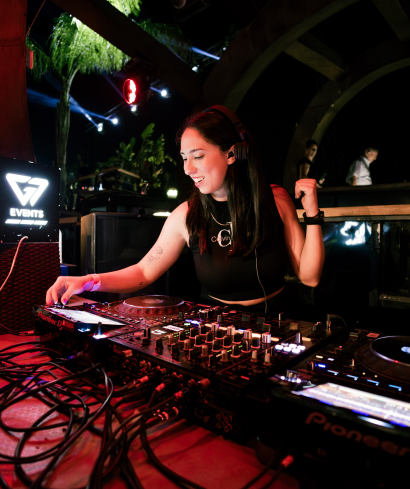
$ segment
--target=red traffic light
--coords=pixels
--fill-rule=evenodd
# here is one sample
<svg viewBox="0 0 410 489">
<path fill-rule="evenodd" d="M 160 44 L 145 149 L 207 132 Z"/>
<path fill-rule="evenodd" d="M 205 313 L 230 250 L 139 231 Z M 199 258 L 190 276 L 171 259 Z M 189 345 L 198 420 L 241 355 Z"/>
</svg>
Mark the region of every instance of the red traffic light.
<svg viewBox="0 0 410 489">
<path fill-rule="evenodd" d="M 137 86 L 134 80 L 132 79 L 128 79 L 124 82 L 123 89 L 123 95 L 126 102 L 131 105 L 135 103 L 137 98 Z"/>
</svg>

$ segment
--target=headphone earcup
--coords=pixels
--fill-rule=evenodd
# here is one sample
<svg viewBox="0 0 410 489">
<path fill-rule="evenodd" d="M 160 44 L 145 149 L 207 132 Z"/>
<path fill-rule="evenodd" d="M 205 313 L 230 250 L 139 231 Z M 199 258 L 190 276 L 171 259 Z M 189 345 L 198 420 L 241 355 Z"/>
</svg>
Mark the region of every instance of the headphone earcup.
<svg viewBox="0 0 410 489">
<path fill-rule="evenodd" d="M 247 162 L 248 158 L 248 143 L 245 141 L 240 141 L 242 142 L 237 142 L 234 147 L 234 152 L 235 160 L 238 162 Z"/>
</svg>

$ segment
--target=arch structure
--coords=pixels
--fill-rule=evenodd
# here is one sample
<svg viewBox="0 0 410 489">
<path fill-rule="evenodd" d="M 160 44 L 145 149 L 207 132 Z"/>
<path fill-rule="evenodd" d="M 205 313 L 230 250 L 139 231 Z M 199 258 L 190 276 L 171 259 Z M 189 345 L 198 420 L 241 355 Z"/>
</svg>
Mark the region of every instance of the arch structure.
<svg viewBox="0 0 410 489">
<path fill-rule="evenodd" d="M 330 80 L 326 82 L 312 100 L 299 121 L 290 144 L 285 164 L 284 175 L 284 187 L 290 192 L 294 192 L 294 186 L 297 179 L 297 162 L 304 153 L 305 143 L 308 139 L 314 139 L 319 143 L 336 115 L 352 98 L 369 85 L 384 76 L 402 68 L 410 66 L 410 52 L 400 40 L 396 38 L 373 48 L 357 58 L 347 66 L 346 74 L 335 81 Z"/>
<path fill-rule="evenodd" d="M 235 111 L 247 92 L 262 73 L 274 60 L 278 55 L 290 48 L 311 29 L 318 24 L 347 7 L 360 0 L 294 0 L 272 0 L 262 8 L 257 16 L 250 25 L 241 31 L 230 44 L 204 83 L 201 96 L 200 105 L 204 107 L 215 104 L 223 104 Z M 332 64 L 338 65 L 337 61 Z"/>
</svg>

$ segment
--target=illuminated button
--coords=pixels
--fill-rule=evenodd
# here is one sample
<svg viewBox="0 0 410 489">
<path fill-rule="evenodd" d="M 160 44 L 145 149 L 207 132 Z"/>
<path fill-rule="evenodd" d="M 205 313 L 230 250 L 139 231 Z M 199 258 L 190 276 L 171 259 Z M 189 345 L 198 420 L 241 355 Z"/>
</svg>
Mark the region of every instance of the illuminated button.
<svg viewBox="0 0 410 489">
<path fill-rule="evenodd" d="M 284 347 L 281 345 L 275 345 L 275 350 L 280 350 L 278 351 L 283 350 Z"/>
<path fill-rule="evenodd" d="M 304 351 L 306 348 L 307 347 L 303 345 L 299 345 L 298 348 L 299 350 Z"/>
<path fill-rule="evenodd" d="M 291 350 L 293 354 L 299 354 L 300 352 L 300 350 L 296 348 Z"/>
<path fill-rule="evenodd" d="M 293 343 L 292 343 L 290 344 L 289 345 L 289 346 L 292 350 L 296 348 L 297 348 L 298 345 L 297 345 Z"/>
<path fill-rule="evenodd" d="M 292 351 L 290 350 L 292 349 L 288 346 L 287 346 L 283 348 L 283 351 L 288 352 Z"/>
</svg>

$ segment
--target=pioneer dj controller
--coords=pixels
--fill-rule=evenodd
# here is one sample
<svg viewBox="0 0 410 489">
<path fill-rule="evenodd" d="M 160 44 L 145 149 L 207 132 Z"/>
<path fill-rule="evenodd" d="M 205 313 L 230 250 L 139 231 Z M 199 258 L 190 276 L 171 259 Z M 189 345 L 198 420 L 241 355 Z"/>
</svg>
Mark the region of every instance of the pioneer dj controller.
<svg viewBox="0 0 410 489">
<path fill-rule="evenodd" d="M 95 361 L 109 362 L 111 367 L 120 372 L 124 381 L 141 378 L 151 369 L 158 368 L 177 373 L 186 382 L 191 378 L 211 380 L 211 386 L 201 403 L 192 409 L 197 421 L 227 433 L 235 432 L 241 424 L 237 419 L 240 412 L 246 409 L 244 396 L 270 376 L 292 366 L 342 331 L 340 326 L 285 319 L 282 314 L 276 318 L 242 312 L 229 306 L 213 306 L 182 301 L 178 298 L 163 296 L 141 296 L 114 303 L 86 303 L 73 307 L 41 306 L 33 307 L 40 332 L 56 339 L 60 346 L 65 346 L 68 353 L 87 351 Z"/>
<path fill-rule="evenodd" d="M 257 430 L 263 442 L 272 447 L 285 444 L 288 450 L 297 450 L 291 441 L 297 438 L 299 453 L 308 454 L 310 466 L 314 459 L 334 472 L 337 468 L 348 467 L 366 472 L 365 480 L 357 480 L 357 485 L 348 484 L 352 487 L 407 487 L 407 469 L 410 458 L 410 336 L 393 336 L 371 331 L 355 330 L 343 334 L 295 365 L 292 369 L 286 369 L 272 376 L 265 385 L 254 392 L 254 399 L 259 398 L 263 422 Z M 284 433 L 270 415 L 273 411 L 283 413 L 289 422 Z M 347 483 L 341 474 L 340 486 Z M 322 484 L 326 487 L 326 475 Z"/>
</svg>

